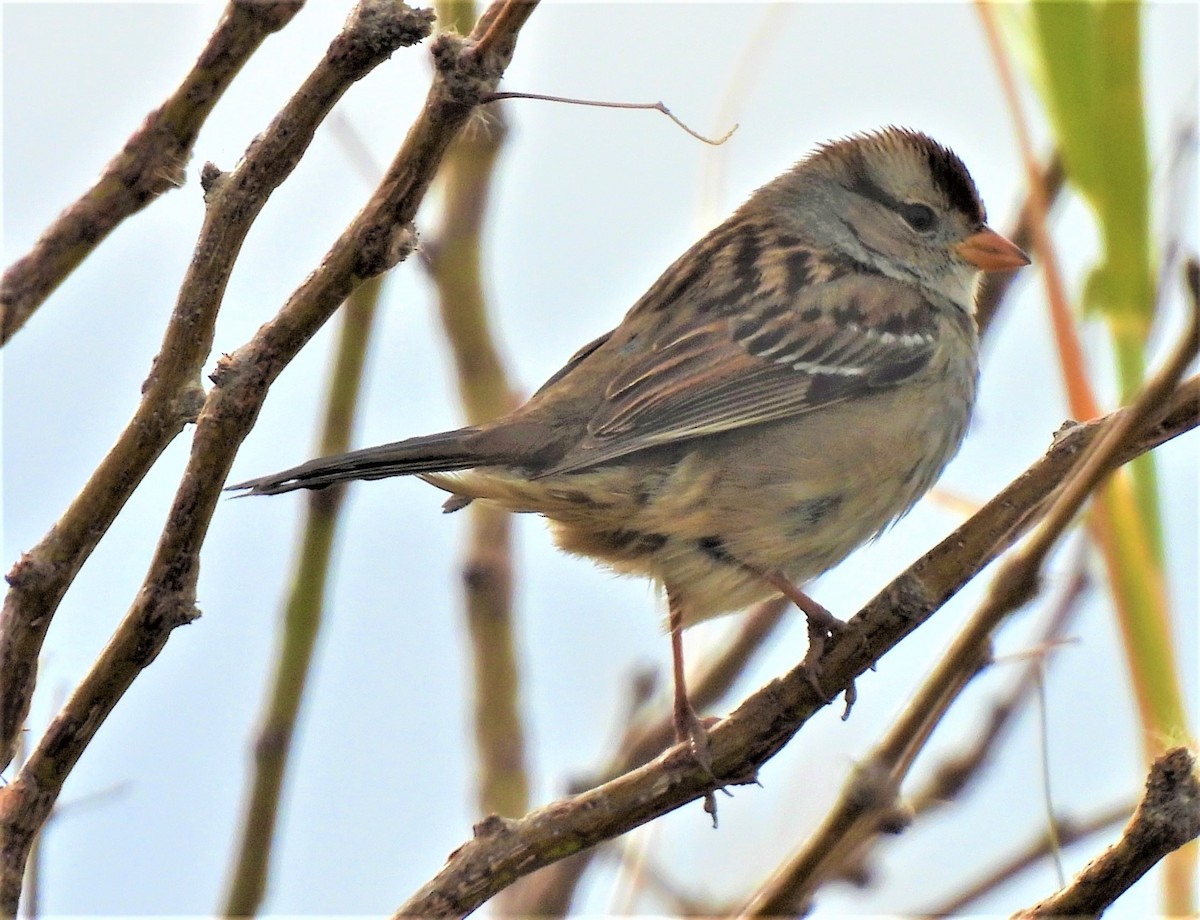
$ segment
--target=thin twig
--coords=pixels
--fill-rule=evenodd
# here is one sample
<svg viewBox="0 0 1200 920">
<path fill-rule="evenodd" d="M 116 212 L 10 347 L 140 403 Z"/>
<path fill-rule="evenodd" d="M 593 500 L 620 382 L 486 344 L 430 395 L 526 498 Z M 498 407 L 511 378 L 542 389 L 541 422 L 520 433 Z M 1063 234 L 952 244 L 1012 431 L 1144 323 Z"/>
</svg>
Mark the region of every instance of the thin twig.
<svg viewBox="0 0 1200 920">
<path fill-rule="evenodd" d="M 490 102 L 508 99 L 526 99 L 556 102 L 575 105 L 622 109 L 658 111 L 665 115 L 690 136 L 712 146 L 719 146 L 725 143 L 739 127 L 736 123 L 720 137 L 711 139 L 695 131 L 671 112 L 663 102 L 643 103 L 600 101 L 535 93 L 515 92 L 498 92 L 493 94 L 484 102 Z"/>
<path fill-rule="evenodd" d="M 1053 865 L 1061 884 L 1065 884 L 1066 874 L 1062 859 L 1062 843 L 1058 836 L 1056 823 L 1054 819 L 1054 803 L 1049 756 L 1050 738 L 1048 719 L 1048 703 L 1046 694 L 1045 677 L 1041 656 L 1037 656 L 1034 660 L 1036 712 L 1037 716 L 1039 765 L 1040 769 L 1040 787 L 1046 820 L 1046 831 L 1050 846 L 1050 854 Z"/>
</svg>

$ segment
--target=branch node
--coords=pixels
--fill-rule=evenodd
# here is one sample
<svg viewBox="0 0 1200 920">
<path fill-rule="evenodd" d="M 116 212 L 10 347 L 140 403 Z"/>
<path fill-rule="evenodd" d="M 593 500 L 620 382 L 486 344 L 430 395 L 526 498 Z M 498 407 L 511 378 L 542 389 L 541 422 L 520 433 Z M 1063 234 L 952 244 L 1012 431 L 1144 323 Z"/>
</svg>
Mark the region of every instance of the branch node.
<svg viewBox="0 0 1200 920">
<path fill-rule="evenodd" d="M 387 58 L 398 48 L 409 47 L 422 41 L 431 34 L 435 17 L 432 9 L 415 9 L 393 0 L 362 0 L 355 7 L 341 33 L 336 37 L 327 50 L 326 61 L 338 70 L 352 75 L 361 73 Z"/>
<path fill-rule="evenodd" d="M 222 353 L 218 359 L 212 372 L 208 375 L 208 379 L 218 388 L 222 386 L 228 379 L 234 360 L 230 354 L 226 353 Z"/>
<path fill-rule="evenodd" d="M 30 583 L 35 584 L 51 576 L 54 568 L 53 563 L 30 552 L 23 552 L 5 576 L 6 582 L 14 589 Z"/>
<path fill-rule="evenodd" d="M 384 273 L 406 258 L 416 248 L 418 237 L 415 227 L 410 221 L 386 226 L 369 228 L 363 239 L 361 247 L 356 254 L 354 273 L 357 278 L 364 280 Z"/>
<path fill-rule="evenodd" d="M 200 182 L 206 204 L 212 204 L 212 196 L 219 192 L 229 174 L 223 171 L 210 161 L 206 161 L 200 171 Z"/>
<path fill-rule="evenodd" d="M 880 833 L 895 836 L 900 834 L 907 830 L 914 820 L 914 812 L 911 807 L 898 803 L 893 806 L 882 810 L 876 822 L 876 830 Z"/>
<path fill-rule="evenodd" d="M 847 813 L 850 818 L 855 818 L 867 812 L 892 810 L 895 802 L 895 789 L 890 776 L 890 770 L 875 757 L 860 763 L 854 770 L 849 782 L 846 796 L 848 803 Z"/>
<path fill-rule="evenodd" d="M 491 814 L 472 826 L 473 837 L 478 840 L 496 838 L 509 834 L 513 831 L 516 822 L 496 814 Z"/>
<path fill-rule="evenodd" d="M 174 398 L 172 407 L 177 417 L 187 424 L 194 424 L 198 418 L 206 399 L 206 394 L 201 384 L 194 380 L 184 385 Z"/>
<path fill-rule="evenodd" d="M 430 47 L 434 65 L 440 76 L 439 87 L 447 99 L 469 108 L 481 104 L 484 98 L 494 91 L 515 45 L 515 39 L 500 43 L 499 47 L 491 47 L 488 53 L 478 54 L 476 44 L 453 33 L 440 33 Z"/>
<path fill-rule="evenodd" d="M 1075 431 L 1081 427 L 1081 423 L 1072 419 L 1065 419 L 1052 435 L 1051 446 L 1056 445 L 1062 440 L 1071 436 Z"/>
</svg>

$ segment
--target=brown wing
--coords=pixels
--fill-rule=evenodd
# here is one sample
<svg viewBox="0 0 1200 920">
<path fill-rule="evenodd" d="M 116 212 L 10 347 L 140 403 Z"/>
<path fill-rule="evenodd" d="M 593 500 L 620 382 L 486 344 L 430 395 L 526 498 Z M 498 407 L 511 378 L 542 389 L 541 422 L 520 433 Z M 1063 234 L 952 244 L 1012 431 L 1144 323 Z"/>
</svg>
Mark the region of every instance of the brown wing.
<svg viewBox="0 0 1200 920">
<path fill-rule="evenodd" d="M 580 470 L 646 448 L 802 414 L 876 388 L 890 386 L 921 372 L 935 351 L 937 330 L 935 308 L 914 288 L 883 276 L 854 273 L 810 285 L 792 295 L 778 291 L 731 313 L 725 305 L 674 304 L 673 311 L 683 322 L 667 324 L 649 345 L 640 347 L 609 381 L 603 401 L 587 425 L 587 435 L 543 475 Z"/>
<path fill-rule="evenodd" d="M 591 341 L 577 350 L 562 367 L 543 383 L 533 395 L 535 397 L 541 394 L 570 373 L 575 370 L 578 365 L 608 341 L 613 335 L 616 330 L 610 330 Z"/>
</svg>

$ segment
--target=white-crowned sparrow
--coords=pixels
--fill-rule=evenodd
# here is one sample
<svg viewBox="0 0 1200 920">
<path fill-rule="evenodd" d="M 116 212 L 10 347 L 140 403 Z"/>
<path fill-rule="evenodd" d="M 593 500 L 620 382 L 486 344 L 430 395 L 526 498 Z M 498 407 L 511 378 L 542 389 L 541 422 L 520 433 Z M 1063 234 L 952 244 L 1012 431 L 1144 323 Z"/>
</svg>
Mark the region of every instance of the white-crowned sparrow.
<svg viewBox="0 0 1200 920">
<path fill-rule="evenodd" d="M 908 510 L 932 485 L 963 439 L 975 394 L 978 348 L 973 312 L 977 273 L 1025 266 L 1028 257 L 985 224 L 985 211 L 971 177 L 957 155 L 918 131 L 889 128 L 828 143 L 750 197 L 747 202 L 670 266 L 613 331 L 584 346 L 521 407 L 492 422 L 312 461 L 231 487 L 266 495 L 354 480 L 416 474 L 452 494 L 447 511 L 477 500 L 548 517 L 562 549 L 602 561 L 616 571 L 648 576 L 666 587 L 674 662 L 676 728 L 706 765 L 705 735 L 686 697 L 680 631 L 688 625 L 781 592 L 796 601 L 809 617 L 812 663 L 823 639 L 839 622 L 795 586 L 829 569 Z"/>
</svg>

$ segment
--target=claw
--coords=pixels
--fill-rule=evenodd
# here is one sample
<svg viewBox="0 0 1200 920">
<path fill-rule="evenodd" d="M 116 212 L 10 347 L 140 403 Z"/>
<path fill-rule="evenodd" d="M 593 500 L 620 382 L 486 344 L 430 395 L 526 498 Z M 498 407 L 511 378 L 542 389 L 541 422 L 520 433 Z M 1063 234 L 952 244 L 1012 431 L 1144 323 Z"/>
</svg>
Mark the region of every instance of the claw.
<svg viewBox="0 0 1200 920">
<path fill-rule="evenodd" d="M 715 778 L 712 768 L 712 762 L 707 730 L 705 724 L 699 719 L 689 703 L 683 708 L 677 706 L 675 712 L 675 733 L 677 742 L 687 742 L 691 753 L 695 761 L 710 777 Z"/>
</svg>

